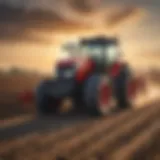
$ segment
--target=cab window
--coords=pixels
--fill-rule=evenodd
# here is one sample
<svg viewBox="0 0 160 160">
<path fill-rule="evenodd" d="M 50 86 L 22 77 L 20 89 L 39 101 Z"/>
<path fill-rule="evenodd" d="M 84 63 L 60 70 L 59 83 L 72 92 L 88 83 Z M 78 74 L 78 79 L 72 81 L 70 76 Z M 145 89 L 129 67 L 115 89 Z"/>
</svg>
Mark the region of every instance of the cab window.
<svg viewBox="0 0 160 160">
<path fill-rule="evenodd" d="M 112 63 L 118 59 L 120 55 L 121 52 L 120 51 L 119 47 L 114 45 L 110 45 L 112 46 L 107 46 L 105 49 L 106 60 L 108 63 Z"/>
</svg>

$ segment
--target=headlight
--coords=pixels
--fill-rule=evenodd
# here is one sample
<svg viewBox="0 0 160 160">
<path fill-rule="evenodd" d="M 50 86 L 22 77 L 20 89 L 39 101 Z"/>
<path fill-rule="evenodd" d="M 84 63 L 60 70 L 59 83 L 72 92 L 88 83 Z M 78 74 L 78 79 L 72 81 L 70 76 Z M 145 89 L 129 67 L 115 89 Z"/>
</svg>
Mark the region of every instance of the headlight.
<svg viewBox="0 0 160 160">
<path fill-rule="evenodd" d="M 57 77 L 68 78 L 73 77 L 75 73 L 75 68 L 71 68 L 69 67 L 67 68 L 58 68 L 57 70 L 57 74 L 56 72 Z"/>
</svg>

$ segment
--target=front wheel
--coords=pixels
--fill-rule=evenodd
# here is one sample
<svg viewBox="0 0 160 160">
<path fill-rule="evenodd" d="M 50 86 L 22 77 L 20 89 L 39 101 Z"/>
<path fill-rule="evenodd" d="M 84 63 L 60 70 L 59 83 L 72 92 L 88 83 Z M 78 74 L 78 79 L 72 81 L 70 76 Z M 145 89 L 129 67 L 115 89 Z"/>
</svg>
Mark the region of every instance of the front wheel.
<svg viewBox="0 0 160 160">
<path fill-rule="evenodd" d="M 114 100 L 112 92 L 112 85 L 110 80 L 109 77 L 102 75 L 92 75 L 87 81 L 84 87 L 84 103 L 89 113 L 89 114 L 99 116 L 104 116 L 112 112 L 112 111 L 114 107 Z"/>
<path fill-rule="evenodd" d="M 50 85 L 49 81 L 45 81 L 41 83 L 37 89 L 36 96 L 36 103 L 38 116 L 44 116 L 49 115 L 55 113 L 57 113 L 58 107 L 58 99 L 53 99 L 53 97 L 51 97 L 48 93 L 48 92 L 50 89 Z"/>
</svg>

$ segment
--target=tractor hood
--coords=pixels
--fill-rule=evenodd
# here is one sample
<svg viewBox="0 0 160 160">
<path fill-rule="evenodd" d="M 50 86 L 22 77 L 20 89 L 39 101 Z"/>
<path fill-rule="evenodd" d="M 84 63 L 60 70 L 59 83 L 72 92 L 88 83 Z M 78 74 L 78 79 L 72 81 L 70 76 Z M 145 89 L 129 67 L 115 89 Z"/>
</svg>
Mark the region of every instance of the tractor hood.
<svg viewBox="0 0 160 160">
<path fill-rule="evenodd" d="M 62 59 L 64 60 L 59 60 L 56 66 L 56 77 L 59 78 L 69 78 L 74 77 L 77 67 L 76 68 L 77 64 L 76 66 L 76 61 L 72 59 Z"/>
<path fill-rule="evenodd" d="M 73 59 L 68 59 L 70 58 L 66 59 L 62 59 L 58 61 L 57 67 L 59 68 L 63 68 L 74 67 L 76 65 L 76 61 Z"/>
<path fill-rule="evenodd" d="M 64 59 L 59 61 L 56 68 L 56 74 L 58 78 L 66 78 L 77 77 L 75 78 L 79 81 L 82 81 L 87 77 L 89 73 L 93 71 L 95 65 L 93 60 L 88 58 L 83 58 L 85 59 L 80 58 L 77 58 L 73 59 Z"/>
</svg>

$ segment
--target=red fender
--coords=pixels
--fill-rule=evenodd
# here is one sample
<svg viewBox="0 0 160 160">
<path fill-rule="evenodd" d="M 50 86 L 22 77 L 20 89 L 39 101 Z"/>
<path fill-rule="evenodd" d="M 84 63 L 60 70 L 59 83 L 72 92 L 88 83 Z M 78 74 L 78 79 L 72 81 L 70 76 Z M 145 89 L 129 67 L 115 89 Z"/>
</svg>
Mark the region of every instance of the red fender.
<svg viewBox="0 0 160 160">
<path fill-rule="evenodd" d="M 111 76 L 112 77 L 116 77 L 119 73 L 122 67 L 123 66 L 126 64 L 118 61 L 112 65 L 109 71 L 109 73 Z"/>
<path fill-rule="evenodd" d="M 78 82 L 82 82 L 84 79 L 85 81 L 85 79 L 88 75 L 90 73 L 93 71 L 95 65 L 93 61 L 89 59 L 87 59 L 81 66 L 80 64 L 80 68 L 79 66 L 77 73 L 76 74 L 76 79 Z"/>
</svg>

